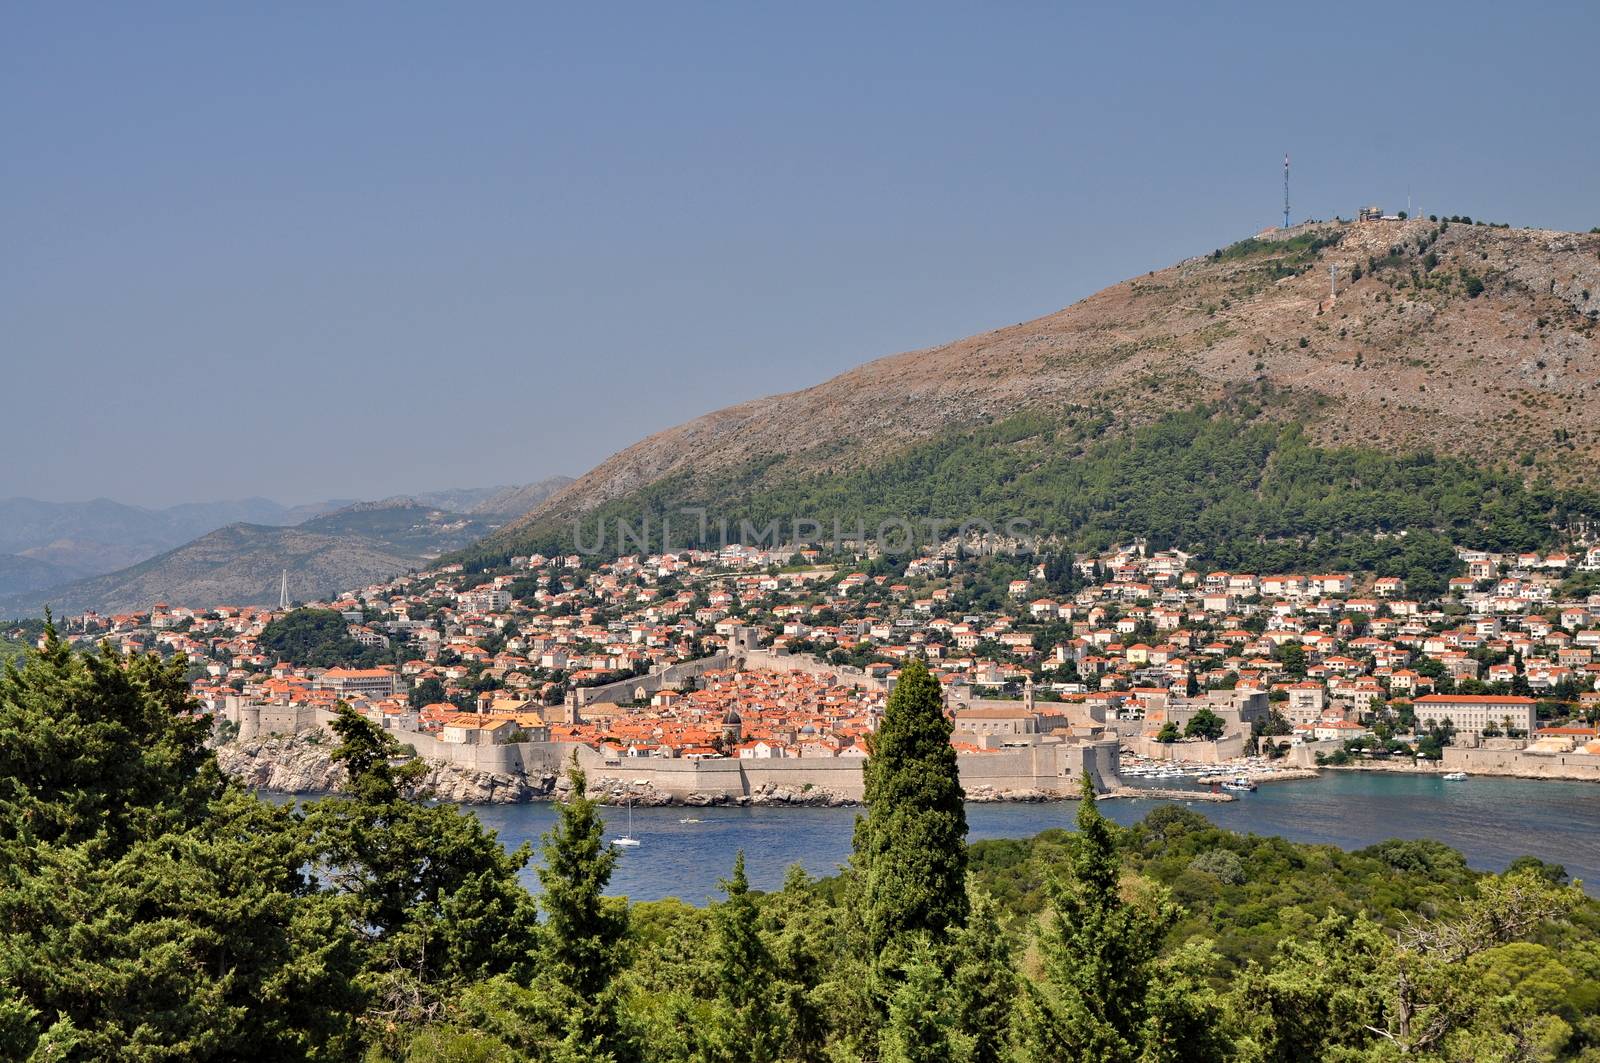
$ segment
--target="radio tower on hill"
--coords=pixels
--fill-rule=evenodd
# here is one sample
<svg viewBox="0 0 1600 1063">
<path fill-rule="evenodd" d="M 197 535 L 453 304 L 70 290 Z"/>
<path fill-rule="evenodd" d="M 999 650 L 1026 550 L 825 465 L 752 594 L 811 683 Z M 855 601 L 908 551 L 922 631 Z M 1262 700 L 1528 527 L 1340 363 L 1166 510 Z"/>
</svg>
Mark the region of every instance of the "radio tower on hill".
<svg viewBox="0 0 1600 1063">
<path fill-rule="evenodd" d="M 1283 226 L 1286 230 L 1290 224 L 1290 204 L 1289 191 L 1290 161 L 1289 156 L 1286 152 L 1284 159 L 1283 172 L 1283 189 L 1284 193 L 1283 210 Z"/>
</svg>

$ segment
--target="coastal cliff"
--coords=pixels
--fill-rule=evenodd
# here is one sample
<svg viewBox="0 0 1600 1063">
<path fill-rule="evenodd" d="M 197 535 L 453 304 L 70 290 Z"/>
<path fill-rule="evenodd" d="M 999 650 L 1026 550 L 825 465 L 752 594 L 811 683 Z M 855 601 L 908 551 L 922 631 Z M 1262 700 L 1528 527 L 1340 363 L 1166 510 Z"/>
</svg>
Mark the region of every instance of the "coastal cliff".
<svg viewBox="0 0 1600 1063">
<path fill-rule="evenodd" d="M 319 728 L 290 735 L 273 735 L 219 745 L 214 752 L 221 771 L 249 788 L 287 794 L 317 794 L 341 792 L 349 779 L 344 765 L 332 759 L 337 740 L 325 730 Z M 463 804 L 512 804 L 547 798 L 553 793 L 556 780 L 552 774 L 533 779 L 518 775 L 478 771 L 453 765 L 429 762 L 428 771 L 410 791 L 409 796 Z"/>
</svg>

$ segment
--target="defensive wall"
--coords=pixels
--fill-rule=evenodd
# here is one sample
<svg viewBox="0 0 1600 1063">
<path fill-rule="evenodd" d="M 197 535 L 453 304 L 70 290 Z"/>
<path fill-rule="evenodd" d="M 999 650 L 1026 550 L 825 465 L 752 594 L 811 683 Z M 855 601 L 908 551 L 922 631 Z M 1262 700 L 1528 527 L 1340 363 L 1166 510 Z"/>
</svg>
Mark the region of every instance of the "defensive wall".
<svg viewBox="0 0 1600 1063">
<path fill-rule="evenodd" d="M 1169 743 L 1158 742 L 1154 737 L 1142 735 L 1122 737 L 1123 747 L 1140 756 L 1159 761 L 1178 761 L 1202 764 L 1219 764 L 1231 759 L 1243 756 L 1245 751 L 1245 739 L 1243 735 L 1235 734 L 1212 741 L 1204 740 L 1192 740 Z"/>
<path fill-rule="evenodd" d="M 821 679 L 830 677 L 836 684 L 863 690 L 888 691 L 889 682 L 868 675 L 862 670 L 853 666 L 831 664 L 807 655 L 795 655 L 767 650 L 751 649 L 739 654 L 743 667 L 749 669 L 788 672 L 798 672 Z"/>
<path fill-rule="evenodd" d="M 1531 778 L 1588 780 L 1600 782 L 1600 756 L 1581 753 L 1541 753 L 1517 750 L 1474 748 L 1445 746 L 1439 770 L 1447 772 L 1462 771 L 1469 774 L 1498 775 Z"/>
<path fill-rule="evenodd" d="M 570 755 L 570 746 L 546 742 L 504 744 L 447 742 L 438 737 L 414 731 L 390 729 L 389 733 L 403 746 L 410 747 L 422 759 L 489 773 L 535 777 L 560 770 L 565 757 Z M 271 734 L 291 734 L 319 727 L 330 730 L 337 714 L 321 707 L 249 703 L 243 699 L 230 699 L 224 711 L 225 717 L 238 725 L 240 742 Z"/>
<path fill-rule="evenodd" d="M 726 670 L 731 664 L 727 651 L 723 650 L 706 657 L 675 664 L 637 676 L 601 685 L 574 688 L 568 692 L 568 704 L 580 710 L 588 705 L 607 702 L 624 703 L 643 700 L 665 689 L 678 689 L 686 682 L 697 679 L 708 671 Z"/>
<path fill-rule="evenodd" d="M 622 703 L 641 701 L 664 689 L 677 689 L 687 682 L 698 679 L 707 672 L 740 668 L 784 672 L 797 672 L 863 690 L 885 691 L 888 686 L 886 681 L 874 678 L 854 666 L 833 665 L 808 656 L 739 647 L 733 653 L 723 650 L 704 658 L 679 663 L 635 677 L 597 686 L 575 688 L 568 693 L 568 705 L 580 711 L 590 705 L 609 702 Z"/>
<path fill-rule="evenodd" d="M 680 799 L 695 794 L 732 797 L 747 796 L 762 788 L 781 788 L 799 792 L 822 790 L 856 801 L 863 797 L 862 757 L 762 758 L 687 760 L 648 757 L 628 758 L 608 757 L 586 746 L 577 746 L 580 766 L 593 775 L 656 790 Z M 1044 743 L 1010 748 L 994 753 L 962 753 L 957 756 L 958 773 L 965 790 L 1032 791 L 1069 796 L 1076 794 L 1082 773 L 1087 770 L 1101 793 L 1121 785 L 1118 769 L 1118 745 L 1114 740 L 1082 743 Z M 574 746 L 562 745 L 563 755 Z"/>
<path fill-rule="evenodd" d="M 767 787 L 799 791 L 822 790 L 858 801 L 863 795 L 862 757 L 676 759 L 652 757 L 618 757 L 579 743 L 530 742 L 501 744 L 453 743 L 421 732 L 390 730 L 398 742 L 426 760 L 489 773 L 533 778 L 562 771 L 575 750 L 580 766 L 595 776 L 645 786 L 681 799 L 696 794 L 737 798 Z M 958 753 L 957 762 L 962 784 L 967 790 L 1034 791 L 1071 795 L 1077 791 L 1081 774 L 1087 769 L 1101 792 L 1120 786 L 1117 740 L 1103 739 L 1084 742 L 1037 742 L 984 753 Z M 242 741 L 268 734 L 330 727 L 336 716 L 327 709 L 251 704 L 239 699 L 228 704 L 227 717 L 239 725 Z"/>
</svg>

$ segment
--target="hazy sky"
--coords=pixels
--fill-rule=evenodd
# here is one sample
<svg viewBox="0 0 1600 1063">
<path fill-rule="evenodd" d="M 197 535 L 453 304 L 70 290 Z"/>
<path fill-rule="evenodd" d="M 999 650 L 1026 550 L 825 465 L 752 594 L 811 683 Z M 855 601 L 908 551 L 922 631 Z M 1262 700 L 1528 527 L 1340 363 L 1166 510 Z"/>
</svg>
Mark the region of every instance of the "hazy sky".
<svg viewBox="0 0 1600 1063">
<path fill-rule="evenodd" d="M 1600 140 L 1595 127 L 1600 4 L 1451 3 L 1107 5 L 1025 4 L 261 4 L 8 3 L 0 13 L 0 414 L 7 443 L 0 492 L 64 500 L 103 495 L 145 504 L 261 494 L 292 502 L 575 475 L 643 435 L 729 403 L 814 383 L 864 360 L 1048 313 L 1111 282 L 1241 238 L 1279 220 L 1282 153 L 1292 153 L 1295 217 L 1350 215 L 1364 202 L 1442 212 L 1573 230 L 1600 225 Z"/>
</svg>

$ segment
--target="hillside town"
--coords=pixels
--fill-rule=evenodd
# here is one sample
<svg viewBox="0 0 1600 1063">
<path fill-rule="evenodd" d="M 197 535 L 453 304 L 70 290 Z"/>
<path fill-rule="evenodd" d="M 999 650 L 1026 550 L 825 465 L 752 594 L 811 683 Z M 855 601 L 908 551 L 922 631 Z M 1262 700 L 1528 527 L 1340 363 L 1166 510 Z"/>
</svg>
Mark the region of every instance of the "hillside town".
<svg viewBox="0 0 1600 1063">
<path fill-rule="evenodd" d="M 1184 552 L 1129 545 L 1091 556 L 1048 558 L 982 553 L 953 542 L 910 560 L 829 557 L 807 546 L 686 551 L 597 562 L 576 555 L 516 557 L 511 571 L 486 577 L 449 564 L 298 609 L 337 612 L 346 660 L 280 660 L 270 634 L 295 611 L 218 605 L 206 610 L 159 605 L 146 613 L 74 616 L 63 625 L 71 642 L 187 657 L 198 705 L 237 728 L 241 707 L 250 706 L 252 734 L 307 730 L 342 701 L 394 732 L 466 747 L 541 742 L 577 745 L 608 759 L 773 760 L 862 757 L 902 660 L 926 657 L 944 686 L 958 749 L 969 756 L 1047 742 L 1117 739 L 1125 759 L 1179 762 L 1462 766 L 1511 774 L 1600 777 L 1600 545 L 1512 556 L 1458 549 L 1458 569 L 1438 595 L 1416 594 L 1402 578 L 1349 572 L 1259 573 L 1200 571 Z"/>
</svg>

